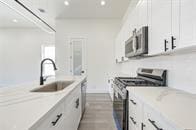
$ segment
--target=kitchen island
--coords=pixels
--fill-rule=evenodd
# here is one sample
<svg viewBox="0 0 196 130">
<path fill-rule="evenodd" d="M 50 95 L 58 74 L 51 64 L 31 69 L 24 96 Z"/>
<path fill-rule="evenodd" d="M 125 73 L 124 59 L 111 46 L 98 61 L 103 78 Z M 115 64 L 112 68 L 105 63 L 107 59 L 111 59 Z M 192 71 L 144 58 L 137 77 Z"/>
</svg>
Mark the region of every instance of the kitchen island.
<svg viewBox="0 0 196 130">
<path fill-rule="evenodd" d="M 12 87 L 2 88 L 0 90 L 0 129 L 3 130 L 51 130 L 60 130 L 66 128 L 70 130 L 76 130 L 79 124 L 82 112 L 81 107 L 81 83 L 87 78 L 83 76 L 76 77 L 68 76 L 66 77 L 62 77 L 54 81 L 75 81 L 74 82 L 62 90 L 54 92 L 33 92 L 31 91 L 41 87 L 37 84 L 32 84 L 20 85 L 16 87 Z"/>
</svg>

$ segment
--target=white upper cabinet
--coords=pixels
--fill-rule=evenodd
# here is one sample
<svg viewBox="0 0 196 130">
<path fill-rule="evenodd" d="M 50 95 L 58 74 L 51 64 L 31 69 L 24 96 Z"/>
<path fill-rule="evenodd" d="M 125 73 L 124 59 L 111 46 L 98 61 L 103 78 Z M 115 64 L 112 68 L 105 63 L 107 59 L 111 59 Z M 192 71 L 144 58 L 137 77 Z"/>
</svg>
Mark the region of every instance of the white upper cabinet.
<svg viewBox="0 0 196 130">
<path fill-rule="evenodd" d="M 149 4 L 148 8 L 149 14 L 149 54 L 155 54 L 166 51 L 165 50 L 165 44 L 167 44 L 167 48 L 170 49 L 169 43 L 170 45 L 171 29 L 171 20 L 172 12 L 171 8 L 172 4 L 171 5 L 171 0 L 149 0 Z"/>
<path fill-rule="evenodd" d="M 178 47 L 180 48 L 189 46 L 196 45 L 196 10 L 195 12 L 196 6 L 196 0 L 178 0 L 179 2 L 179 20 L 179 37 L 179 43 L 177 43 Z"/>
<path fill-rule="evenodd" d="M 138 22 L 139 23 L 138 27 L 140 28 L 144 26 L 148 26 L 148 0 L 141 0 L 138 5 L 138 7 L 137 7 L 139 11 L 139 15 Z"/>
<path fill-rule="evenodd" d="M 193 46 L 196 46 L 196 10 L 195 12 L 196 4 L 196 0 L 139 0 L 135 7 L 128 10 L 126 14 L 127 18 L 124 19 L 124 23 L 118 37 L 121 42 L 117 43 L 120 44 L 116 50 L 121 51 L 117 53 L 119 54 L 118 59 L 122 62 L 121 58 L 124 57 L 125 52 L 124 43 L 126 40 L 130 38 L 134 29 L 138 30 L 139 29 L 144 26 L 149 26 L 149 43 L 148 41 L 149 55 L 154 55 L 177 49 L 182 48 Z"/>
</svg>

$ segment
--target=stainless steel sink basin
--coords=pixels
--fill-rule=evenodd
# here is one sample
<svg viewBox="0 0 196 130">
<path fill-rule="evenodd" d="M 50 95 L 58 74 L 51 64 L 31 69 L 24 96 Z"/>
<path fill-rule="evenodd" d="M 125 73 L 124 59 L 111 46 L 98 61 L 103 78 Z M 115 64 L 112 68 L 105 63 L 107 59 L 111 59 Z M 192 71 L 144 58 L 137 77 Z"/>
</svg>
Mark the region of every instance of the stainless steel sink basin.
<svg viewBox="0 0 196 130">
<path fill-rule="evenodd" d="M 73 83 L 75 81 L 55 81 L 57 82 L 53 82 L 49 84 L 43 85 L 42 87 L 34 89 L 35 90 L 31 90 L 31 92 L 55 92 L 60 91 L 64 89 Z"/>
</svg>

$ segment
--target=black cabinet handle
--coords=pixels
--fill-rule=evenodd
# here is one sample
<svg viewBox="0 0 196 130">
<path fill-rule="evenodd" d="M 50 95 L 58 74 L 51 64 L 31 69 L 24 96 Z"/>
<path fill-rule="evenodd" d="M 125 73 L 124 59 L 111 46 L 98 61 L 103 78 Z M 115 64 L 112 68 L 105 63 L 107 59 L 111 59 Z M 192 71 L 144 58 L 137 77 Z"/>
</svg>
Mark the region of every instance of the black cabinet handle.
<svg viewBox="0 0 196 130">
<path fill-rule="evenodd" d="M 52 122 L 52 124 L 54 127 L 62 116 L 62 112 L 61 114 L 57 115 L 57 119 L 56 120 Z"/>
<path fill-rule="evenodd" d="M 165 52 L 170 48 L 167 48 L 168 41 L 165 39 L 164 42 L 164 48 Z"/>
<path fill-rule="evenodd" d="M 76 101 L 76 107 L 78 110 L 79 104 L 79 97 Z"/>
<path fill-rule="evenodd" d="M 135 105 L 137 104 L 134 100 L 130 100 L 134 106 Z"/>
<path fill-rule="evenodd" d="M 143 123 L 141 123 L 141 130 L 144 130 L 144 126 L 145 127 L 147 126 Z"/>
<path fill-rule="evenodd" d="M 137 123 L 134 119 L 135 118 L 131 117 L 130 118 L 134 125 L 138 124 Z"/>
<path fill-rule="evenodd" d="M 171 37 L 172 49 L 175 49 L 176 47 L 174 44 L 174 43 L 176 39 L 174 36 Z"/>
<path fill-rule="evenodd" d="M 158 127 L 156 124 L 156 122 L 150 119 L 148 119 L 151 124 L 158 130 L 163 130 L 163 129 Z"/>
</svg>

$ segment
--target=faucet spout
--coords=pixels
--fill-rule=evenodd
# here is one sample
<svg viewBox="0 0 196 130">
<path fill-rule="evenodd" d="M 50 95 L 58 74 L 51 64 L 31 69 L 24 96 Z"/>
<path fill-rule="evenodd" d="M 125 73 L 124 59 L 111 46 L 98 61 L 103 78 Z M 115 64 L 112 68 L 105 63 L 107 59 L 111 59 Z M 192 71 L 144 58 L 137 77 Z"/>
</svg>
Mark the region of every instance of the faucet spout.
<svg viewBox="0 0 196 130">
<path fill-rule="evenodd" d="M 43 65 L 45 61 L 51 61 L 53 66 L 54 70 L 57 70 L 57 68 L 54 61 L 52 59 L 48 58 L 44 59 L 41 61 L 41 67 L 40 80 L 40 85 L 43 85 L 45 80 L 47 79 L 44 79 L 43 74 Z"/>
</svg>

